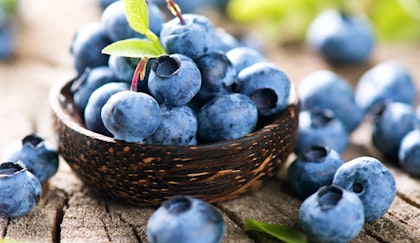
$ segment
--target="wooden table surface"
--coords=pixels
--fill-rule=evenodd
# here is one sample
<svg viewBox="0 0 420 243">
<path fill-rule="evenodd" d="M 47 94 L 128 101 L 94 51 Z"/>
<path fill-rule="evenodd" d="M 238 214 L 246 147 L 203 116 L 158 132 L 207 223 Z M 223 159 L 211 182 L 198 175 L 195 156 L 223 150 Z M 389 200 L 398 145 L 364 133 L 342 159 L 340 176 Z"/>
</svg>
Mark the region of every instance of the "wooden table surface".
<svg viewBox="0 0 420 243">
<path fill-rule="evenodd" d="M 55 82 L 73 77 L 72 59 L 69 50 L 70 44 L 76 30 L 91 21 L 99 21 L 100 11 L 95 0 L 21 0 L 18 22 L 17 44 L 15 54 L 10 60 L 0 63 L 0 152 L 4 151 L 8 143 L 35 132 L 54 143 L 48 99 L 49 90 Z M 49 182 L 49 188 L 33 211 L 27 215 L 13 220 L 0 216 L 0 239 L 13 239 L 22 242 L 146 242 L 145 225 L 154 208 L 141 208 L 104 200 L 96 195 L 80 181 L 65 162 L 61 159 L 58 173 Z M 397 196 L 388 212 L 380 219 L 371 223 L 367 223 L 360 234 L 353 242 L 420 242 L 420 179 L 412 178 L 388 161 L 383 160 L 370 145 L 369 126 L 364 124 L 352 134 L 350 146 L 343 156 L 346 161 L 359 156 L 373 156 L 379 158 L 389 167 L 396 179 L 397 185 Z M 229 201 L 215 204 L 223 214 L 227 224 L 227 231 L 223 242 L 275 242 L 274 238 L 258 233 L 244 232 L 243 227 L 246 218 L 297 227 L 298 210 L 301 202 L 290 190 L 284 179 L 284 168 L 276 177 L 259 190 Z M 310 51 L 301 46 L 279 47 L 268 53 L 269 58 L 286 72 L 296 84 L 308 73 L 320 69 L 330 69 L 341 75 L 353 84 L 369 68 L 379 62 L 391 59 L 401 62 L 411 73 L 420 88 L 420 43 L 407 45 L 378 44 L 369 63 L 364 65 L 339 67 L 331 67 Z"/>
</svg>

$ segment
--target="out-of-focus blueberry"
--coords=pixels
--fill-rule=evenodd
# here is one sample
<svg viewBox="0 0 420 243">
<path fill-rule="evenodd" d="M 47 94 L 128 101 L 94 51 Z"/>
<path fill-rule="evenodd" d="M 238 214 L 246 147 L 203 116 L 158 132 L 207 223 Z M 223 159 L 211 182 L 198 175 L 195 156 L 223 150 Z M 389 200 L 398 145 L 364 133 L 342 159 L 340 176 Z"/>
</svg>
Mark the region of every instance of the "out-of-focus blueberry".
<svg viewBox="0 0 420 243">
<path fill-rule="evenodd" d="M 332 63 L 360 63 L 367 60 L 374 46 L 374 36 L 371 24 L 368 18 L 362 15 L 352 15 L 337 11 L 338 10 L 327 10 L 320 13 L 313 21 L 308 28 L 307 35 L 307 41 L 312 48 L 318 52 L 328 61 Z"/>
<path fill-rule="evenodd" d="M 367 113 L 375 104 L 389 100 L 396 102 L 401 102 L 413 105 L 416 99 L 416 88 L 411 76 L 403 66 L 397 62 L 393 61 L 386 61 L 375 66 L 362 75 L 355 88 L 355 99 L 357 104 Z"/>
<path fill-rule="evenodd" d="M 226 228 L 223 218 L 217 210 L 213 206 L 202 200 L 186 196 L 179 195 L 171 198 L 160 206 L 147 221 L 147 238 L 150 243 L 170 243 L 174 242 L 181 243 L 197 242 L 204 243 L 220 243 L 223 239 Z"/>
<path fill-rule="evenodd" d="M 111 96 L 101 110 L 101 117 L 106 128 L 114 135 L 114 139 L 129 142 L 144 142 L 144 139 L 154 133 L 159 125 L 161 116 L 158 102 L 154 98 L 147 94 L 141 92 L 125 91 L 121 91 Z"/>
<path fill-rule="evenodd" d="M 131 83 L 136 67 L 140 59 L 136 58 L 126 57 L 114 55 L 111 55 L 109 58 L 108 66 L 118 80 L 123 81 L 129 83 Z"/>
<path fill-rule="evenodd" d="M 198 114 L 198 134 L 201 139 L 208 142 L 214 142 L 228 140 L 242 137 L 248 134 L 254 130 L 258 120 L 258 110 L 254 103 L 248 96 L 238 93 L 230 94 L 219 96 L 205 104 L 200 110 Z"/>
<path fill-rule="evenodd" d="M 150 144 L 173 145 L 195 145 L 197 141 L 196 139 L 197 129 L 198 129 L 197 118 L 195 114 L 192 109 L 185 105 L 179 106 L 168 106 L 163 104 L 160 106 L 161 116 L 161 121 L 158 127 L 154 133 L 150 136 L 146 138 L 146 143 Z"/>
<path fill-rule="evenodd" d="M 99 66 L 104 66 L 108 64 L 108 60 L 109 56 L 102 53 L 102 49 L 111 43 L 111 41 L 108 37 L 102 25 L 98 22 L 92 22 L 79 29 L 74 38 L 71 47 L 71 52 L 73 56 L 74 66 L 80 76 L 84 72 L 86 68 L 93 68 Z"/>
<path fill-rule="evenodd" d="M 221 51 L 225 53 L 226 53 L 232 49 L 238 47 L 242 45 L 239 40 L 226 31 L 222 28 L 216 28 L 215 31 L 215 40 L 213 41 L 213 45 L 212 50 L 217 51 Z"/>
<path fill-rule="evenodd" d="M 8 23 L 10 22 L 6 22 L 4 25 L 0 24 L 0 60 L 3 60 L 8 58 L 11 56 L 15 46 L 14 43 L 15 43 L 15 39 L 13 29 L 12 31 L 13 26 Z"/>
<path fill-rule="evenodd" d="M 183 105 L 188 103 L 200 90 L 202 81 L 200 71 L 194 61 L 185 55 L 179 54 L 174 54 L 170 55 L 163 55 L 158 58 L 156 62 L 152 65 L 152 69 L 149 75 L 148 86 L 151 93 L 159 103 L 163 103 L 169 105 Z"/>
<path fill-rule="evenodd" d="M 317 145 L 329 147 L 341 154 L 346 150 L 348 143 L 348 134 L 342 122 L 335 117 L 334 113 L 330 110 L 320 110 L 316 109 L 314 110 L 301 111 L 299 115 L 299 134 L 297 143 L 295 147 L 295 153 L 300 154 L 307 150 L 313 145 Z"/>
<path fill-rule="evenodd" d="M 110 82 L 96 89 L 91 95 L 84 111 L 84 118 L 86 127 L 90 130 L 104 135 L 112 137 L 112 135 L 106 128 L 103 123 L 101 116 L 101 109 L 112 95 L 121 91 L 129 90 L 130 86 L 128 83 L 120 82 Z"/>
<path fill-rule="evenodd" d="M 399 155 L 398 160 L 401 167 L 412 176 L 420 177 L 420 128 L 416 128 L 405 135 L 401 141 L 399 151 Z"/>
<path fill-rule="evenodd" d="M 97 0 L 99 5 L 102 9 L 104 9 L 110 5 L 111 4 L 115 2 L 116 1 L 120 1 L 118 0 Z"/>
<path fill-rule="evenodd" d="M 117 81 L 113 73 L 108 66 L 100 66 L 90 69 L 86 69 L 84 74 L 80 76 L 74 81 L 72 85 L 73 97 L 73 102 L 77 111 L 82 118 L 89 98 L 93 91 L 105 84 L 110 82 Z"/>
<path fill-rule="evenodd" d="M 331 71 L 325 70 L 319 70 L 309 74 L 299 83 L 297 91 L 302 105 L 302 110 L 319 109 L 329 109 L 333 111 L 338 119 L 342 121 L 345 126 L 348 133 L 350 133 L 357 128 L 363 119 L 364 113 L 362 109 L 356 104 L 353 90 L 349 83 Z"/>
<path fill-rule="evenodd" d="M 343 189 L 337 186 L 332 185 L 330 186 L 324 186 L 305 200 L 301 205 L 299 211 L 299 224 L 302 230 L 311 242 L 340 243 L 345 243 L 349 242 L 359 234 L 363 227 L 365 222 L 364 217 L 364 210 L 362 202 L 355 193 Z"/>
<path fill-rule="evenodd" d="M 59 159 L 57 150 L 49 143 L 45 139 L 41 137 L 36 134 L 31 134 L 23 138 L 23 139 L 10 144 L 7 148 L 2 156 L 2 161 L 11 161 L 15 162 L 20 161 L 25 165 L 28 170 L 38 178 L 40 182 L 45 182 L 54 175 L 57 171 L 59 163 Z"/>
<path fill-rule="evenodd" d="M 184 14 L 183 17 L 185 23 L 181 23 L 177 17 L 169 21 L 164 24 L 160 35 L 160 41 L 165 50 L 170 54 L 182 54 L 191 58 L 195 59 L 210 51 L 213 46 L 214 36 L 215 35 L 213 27 L 209 20 L 205 17 L 201 15 L 191 14 Z"/>
<path fill-rule="evenodd" d="M 314 145 L 310 149 L 299 155 L 292 163 L 288 169 L 288 181 L 295 192 L 302 198 L 306 198 L 317 191 L 317 190 L 323 186 L 327 186 L 331 184 L 336 171 L 343 163 L 343 161 L 340 154 L 334 150 L 327 147 Z"/>
<path fill-rule="evenodd" d="M 272 63 L 266 62 L 261 62 L 252 65 L 242 70 L 238 75 L 238 83 L 236 87 L 236 91 L 249 96 L 255 103 L 261 116 L 266 116 L 275 115 L 283 111 L 288 104 L 291 87 L 291 82 L 285 73 Z"/>
<path fill-rule="evenodd" d="M 340 186 L 345 189 L 356 193 L 363 203 L 365 218 L 365 222 L 370 222 L 380 218 L 385 214 L 391 205 L 396 195 L 396 185 L 394 177 L 388 169 L 377 159 L 370 157 L 359 157 L 347 162 L 340 166 L 333 177 L 333 184 Z"/>
<path fill-rule="evenodd" d="M 238 73 L 247 67 L 248 67 L 259 62 L 263 62 L 267 61 L 266 57 L 260 52 L 253 48 L 249 47 L 241 46 L 242 47 L 237 47 L 232 49 L 227 52 L 226 53 L 227 56 L 232 63 Z"/>
<path fill-rule="evenodd" d="M 25 166 L 22 162 L 1 162 L 0 167 L 0 215 L 11 218 L 19 217 L 28 214 L 37 204 L 42 194 L 42 188 L 39 179 L 27 170 Z"/>
<path fill-rule="evenodd" d="M 391 158 L 397 158 L 400 144 L 401 141 L 404 136 L 418 125 L 418 121 L 416 118 L 414 108 L 409 104 L 398 102 L 385 102 L 376 105 L 372 110 L 373 117 L 372 118 L 372 132 L 371 137 L 373 146 L 385 156 Z"/>
</svg>

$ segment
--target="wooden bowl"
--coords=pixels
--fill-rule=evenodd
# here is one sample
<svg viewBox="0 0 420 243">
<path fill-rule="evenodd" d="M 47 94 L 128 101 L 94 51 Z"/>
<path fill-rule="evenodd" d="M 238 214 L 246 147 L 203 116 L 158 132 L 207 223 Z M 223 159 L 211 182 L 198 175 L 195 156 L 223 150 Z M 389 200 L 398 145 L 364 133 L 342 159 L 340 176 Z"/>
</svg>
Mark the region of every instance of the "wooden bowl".
<svg viewBox="0 0 420 243">
<path fill-rule="evenodd" d="M 273 176 L 284 163 L 288 156 L 292 152 L 297 138 L 298 126 L 298 101 L 294 87 L 291 91 L 289 106 L 279 115 L 268 121 L 263 121 L 258 130 L 242 138 L 209 144 L 194 146 L 153 145 L 117 141 L 112 138 L 91 131 L 86 128 L 74 108 L 70 88 L 73 81 L 57 82 L 50 91 L 50 103 L 53 115 L 54 129 L 57 136 L 59 153 L 84 183 L 97 191 L 100 195 L 126 203 L 142 206 L 158 206 L 165 200 L 174 195 L 181 194 L 188 195 L 211 202 L 216 202 L 234 198 L 245 192 L 259 188 L 265 180 Z"/>
</svg>

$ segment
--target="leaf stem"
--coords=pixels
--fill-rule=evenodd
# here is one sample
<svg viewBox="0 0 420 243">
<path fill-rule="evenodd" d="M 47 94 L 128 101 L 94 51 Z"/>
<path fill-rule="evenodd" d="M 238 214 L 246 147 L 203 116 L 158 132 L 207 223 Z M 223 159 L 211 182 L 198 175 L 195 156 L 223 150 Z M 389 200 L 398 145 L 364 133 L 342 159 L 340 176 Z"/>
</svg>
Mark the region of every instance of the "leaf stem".
<svg viewBox="0 0 420 243">
<path fill-rule="evenodd" d="M 134 74 L 132 78 L 131 86 L 130 87 L 130 91 L 132 91 L 137 92 L 138 82 L 139 78 L 142 82 L 143 81 L 145 77 L 147 64 L 150 57 L 146 56 L 143 56 L 140 60 L 136 67 Z"/>
<path fill-rule="evenodd" d="M 183 25 L 185 24 L 185 21 L 182 15 L 181 9 L 180 9 L 179 5 L 178 5 L 172 0 L 166 0 L 167 4 L 167 7 L 171 12 L 174 16 L 178 17 L 182 26 Z"/>
</svg>

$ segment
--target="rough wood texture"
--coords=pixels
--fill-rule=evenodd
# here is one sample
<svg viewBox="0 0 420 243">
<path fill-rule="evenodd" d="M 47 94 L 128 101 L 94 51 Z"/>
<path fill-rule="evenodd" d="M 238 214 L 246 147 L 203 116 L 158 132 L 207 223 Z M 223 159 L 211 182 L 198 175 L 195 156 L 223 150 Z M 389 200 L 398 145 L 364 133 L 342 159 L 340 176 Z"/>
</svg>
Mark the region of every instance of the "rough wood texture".
<svg viewBox="0 0 420 243">
<path fill-rule="evenodd" d="M 71 78 L 74 74 L 69 49 L 72 37 L 76 30 L 90 21 L 99 20 L 99 11 L 94 0 L 55 1 L 51 0 L 21 0 L 18 39 L 16 54 L 10 61 L 0 63 L 0 111 L 2 115 L 0 122 L 0 153 L 7 144 L 32 132 L 36 132 L 54 142 L 48 98 L 48 92 L 53 83 L 59 80 Z M 66 163 L 62 159 L 59 171 L 50 181 L 48 190 L 34 210 L 28 215 L 15 219 L 0 218 L 0 238 L 19 240 L 21 242 L 146 242 L 145 223 L 155 208 L 141 208 L 127 205 L 122 202 L 107 201 L 98 197 L 78 179 Z M 276 242 L 273 238 L 262 234 L 243 231 L 244 221 L 247 217 L 272 223 L 279 223 L 296 227 L 298 209 L 301 202 L 290 190 L 284 179 L 285 172 L 283 169 L 276 179 L 268 182 L 262 189 L 252 193 L 248 193 L 236 199 L 215 204 L 223 214 L 227 224 L 227 232 L 223 242 Z M 367 224 L 357 238 L 352 242 L 420 242 L 420 180 L 409 176 L 391 162 L 383 160 L 391 170 L 397 181 L 397 196 L 388 213 L 378 220 Z M 420 44 L 407 45 L 409 46 L 380 45 L 375 51 L 369 64 L 359 66 L 331 67 L 326 64 L 310 51 L 300 46 L 291 46 L 270 51 L 269 58 L 288 73 L 291 79 L 297 84 L 307 73 L 322 68 L 332 69 L 355 84 L 362 73 L 375 64 L 383 60 L 394 59 L 404 64 L 409 69 L 420 88 Z M 382 159 L 369 144 L 369 126 L 364 125 L 352 134 L 350 146 L 344 156 L 346 161 L 358 156 L 369 155 Z"/>
</svg>

